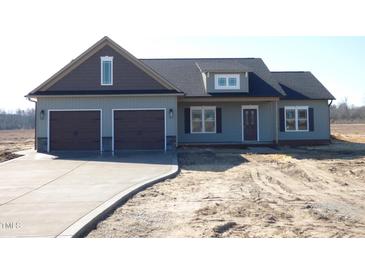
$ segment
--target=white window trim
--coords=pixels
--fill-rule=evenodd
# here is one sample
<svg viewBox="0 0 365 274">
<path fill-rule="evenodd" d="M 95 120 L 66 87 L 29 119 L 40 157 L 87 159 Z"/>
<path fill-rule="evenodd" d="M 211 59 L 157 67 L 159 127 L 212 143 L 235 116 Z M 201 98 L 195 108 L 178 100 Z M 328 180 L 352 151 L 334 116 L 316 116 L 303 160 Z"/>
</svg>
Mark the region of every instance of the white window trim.
<svg viewBox="0 0 365 274">
<path fill-rule="evenodd" d="M 216 133 L 217 125 L 216 106 L 194 106 L 190 107 L 190 133 L 193 134 L 214 134 Z M 206 132 L 205 129 L 205 111 L 203 110 L 214 110 L 215 116 L 215 125 L 214 132 Z M 202 131 L 198 132 L 193 132 L 193 128 L 192 124 L 193 124 L 192 114 L 193 110 L 200 110 L 202 113 Z"/>
<path fill-rule="evenodd" d="M 309 107 L 307 106 L 285 106 L 284 111 L 284 119 L 285 125 L 284 123 L 285 131 L 286 132 L 308 132 L 309 130 Z M 304 130 L 300 130 L 298 126 L 299 117 L 298 114 L 298 110 L 306 110 L 307 112 L 307 128 Z M 287 121 L 286 111 L 288 110 L 295 110 L 295 118 L 294 116 L 295 122 L 295 129 L 293 130 L 288 130 L 286 125 L 287 125 L 286 121 Z"/>
<path fill-rule="evenodd" d="M 222 90 L 233 90 L 240 89 L 240 75 L 238 74 L 216 74 L 214 75 L 215 79 L 215 89 Z M 228 82 L 229 78 L 235 78 L 236 80 L 237 85 L 235 86 L 229 86 Z M 218 79 L 220 78 L 226 78 L 226 86 L 220 86 L 218 83 Z"/>
<path fill-rule="evenodd" d="M 100 56 L 101 62 L 100 61 L 101 69 L 101 76 L 100 81 L 102 82 L 100 82 L 102 86 L 112 86 L 113 84 L 113 56 L 102 56 L 101 58 Z M 107 83 L 103 83 L 103 62 L 105 61 L 110 61 L 111 63 L 111 83 L 105 84 Z"/>
<path fill-rule="evenodd" d="M 242 140 L 243 144 L 245 142 L 260 142 L 260 132 L 259 115 L 259 106 L 257 105 L 242 105 L 241 108 L 241 120 L 242 132 L 241 130 L 242 136 Z M 251 141 L 247 140 L 247 141 L 244 139 L 244 128 L 243 111 L 246 109 L 256 109 L 257 111 L 257 140 L 255 141 Z"/>
</svg>

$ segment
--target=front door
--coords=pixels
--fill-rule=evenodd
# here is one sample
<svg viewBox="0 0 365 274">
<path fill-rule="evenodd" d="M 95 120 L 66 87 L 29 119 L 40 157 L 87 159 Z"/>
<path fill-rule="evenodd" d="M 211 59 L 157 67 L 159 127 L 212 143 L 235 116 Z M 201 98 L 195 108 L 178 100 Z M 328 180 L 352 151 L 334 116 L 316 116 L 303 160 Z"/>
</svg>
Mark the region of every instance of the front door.
<svg viewBox="0 0 365 274">
<path fill-rule="evenodd" d="M 243 127 L 244 137 L 244 141 L 257 141 L 257 109 L 243 109 Z"/>
</svg>

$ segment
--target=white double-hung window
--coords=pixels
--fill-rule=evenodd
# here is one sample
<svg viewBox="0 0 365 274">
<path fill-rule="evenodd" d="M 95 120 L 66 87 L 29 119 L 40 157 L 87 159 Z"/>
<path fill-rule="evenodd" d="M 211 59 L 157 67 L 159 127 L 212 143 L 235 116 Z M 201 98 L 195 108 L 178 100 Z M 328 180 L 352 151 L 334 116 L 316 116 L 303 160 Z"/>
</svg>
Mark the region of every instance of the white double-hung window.
<svg viewBox="0 0 365 274">
<path fill-rule="evenodd" d="M 285 107 L 285 131 L 308 131 L 308 107 L 306 106 L 289 106 Z"/>
<path fill-rule="evenodd" d="M 216 107 L 214 106 L 201 106 L 197 107 L 191 107 L 190 110 L 191 129 L 191 133 L 216 133 Z"/>
<path fill-rule="evenodd" d="M 101 85 L 113 85 L 113 57 L 111 56 L 102 56 L 101 59 Z"/>
<path fill-rule="evenodd" d="M 215 77 L 215 89 L 240 89 L 240 79 L 239 74 L 216 74 Z"/>
</svg>

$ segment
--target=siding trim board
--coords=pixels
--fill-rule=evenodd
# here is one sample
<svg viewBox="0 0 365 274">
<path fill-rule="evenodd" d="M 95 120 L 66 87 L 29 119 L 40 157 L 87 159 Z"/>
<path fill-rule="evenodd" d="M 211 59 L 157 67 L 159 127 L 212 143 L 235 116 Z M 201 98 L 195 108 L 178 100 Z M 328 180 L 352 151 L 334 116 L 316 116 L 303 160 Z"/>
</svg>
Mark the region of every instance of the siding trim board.
<svg viewBox="0 0 365 274">
<path fill-rule="evenodd" d="M 78 97 L 82 98 L 83 96 L 92 97 L 113 97 L 144 96 L 184 96 L 184 94 L 175 91 L 171 91 L 149 90 L 150 91 L 142 90 L 104 90 L 100 91 L 96 90 L 89 91 L 48 91 L 47 94 L 41 94 L 44 92 L 37 92 L 33 94 L 25 97 L 32 98 L 59 98 Z"/>
<path fill-rule="evenodd" d="M 166 112 L 166 108 L 123 108 L 119 109 L 112 109 L 112 152 L 114 156 L 115 150 L 115 137 L 114 126 L 115 128 L 114 121 L 115 123 L 114 119 L 115 115 L 114 116 L 115 111 L 144 111 L 155 110 L 159 110 L 164 112 L 164 151 L 166 151 L 167 147 L 167 129 Z"/>
<path fill-rule="evenodd" d="M 50 153 L 50 146 L 51 142 L 50 137 L 50 120 L 51 112 L 62 112 L 69 111 L 67 112 L 75 111 L 73 112 L 84 111 L 99 111 L 100 113 L 100 152 L 104 151 L 103 150 L 102 135 L 102 130 L 103 126 L 102 121 L 102 109 L 48 109 L 47 116 L 47 152 Z"/>
<path fill-rule="evenodd" d="M 209 96 L 185 96 L 179 99 L 180 100 L 185 103 L 197 103 L 201 102 L 208 103 L 213 103 L 234 102 L 242 102 L 240 103 L 250 102 L 254 103 L 259 102 L 270 102 L 279 101 L 279 97 L 252 97 L 242 96 L 237 94 L 227 98 L 227 94 L 220 95 L 216 94 L 217 95 Z"/>
<path fill-rule="evenodd" d="M 241 108 L 241 116 L 242 138 L 242 143 L 245 143 L 244 134 L 244 126 L 243 115 L 243 111 L 246 109 L 253 109 L 257 110 L 257 140 L 253 141 L 256 142 L 260 142 L 260 132 L 259 127 L 260 129 L 259 118 L 259 106 L 257 105 L 242 105 Z M 245 141 L 248 142 L 253 142 L 251 141 Z"/>
</svg>

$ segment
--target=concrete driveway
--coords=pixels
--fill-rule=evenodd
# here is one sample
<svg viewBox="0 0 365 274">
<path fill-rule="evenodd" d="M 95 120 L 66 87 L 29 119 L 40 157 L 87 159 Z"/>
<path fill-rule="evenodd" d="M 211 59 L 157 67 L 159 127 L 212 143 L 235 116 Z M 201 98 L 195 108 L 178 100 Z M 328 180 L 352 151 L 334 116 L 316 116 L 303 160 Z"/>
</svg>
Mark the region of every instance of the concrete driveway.
<svg viewBox="0 0 365 274">
<path fill-rule="evenodd" d="M 80 219 L 116 195 L 146 181 L 165 176 L 171 172 L 176 166 L 176 157 L 174 153 L 142 152 L 125 154 L 114 156 L 104 156 L 87 154 L 81 155 L 64 154 L 56 156 L 31 152 L 25 156 L 0 164 L 0 237 L 56 237 Z"/>
</svg>

